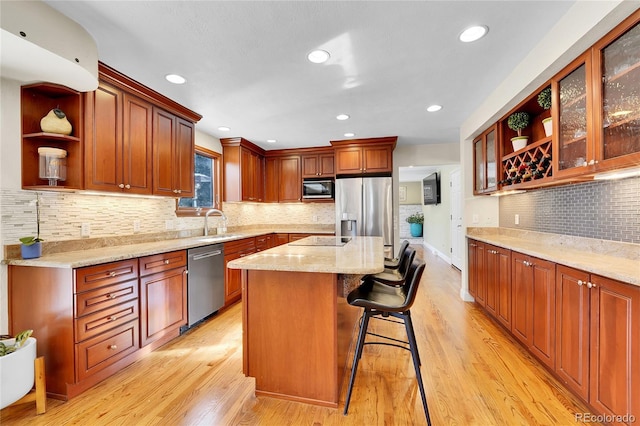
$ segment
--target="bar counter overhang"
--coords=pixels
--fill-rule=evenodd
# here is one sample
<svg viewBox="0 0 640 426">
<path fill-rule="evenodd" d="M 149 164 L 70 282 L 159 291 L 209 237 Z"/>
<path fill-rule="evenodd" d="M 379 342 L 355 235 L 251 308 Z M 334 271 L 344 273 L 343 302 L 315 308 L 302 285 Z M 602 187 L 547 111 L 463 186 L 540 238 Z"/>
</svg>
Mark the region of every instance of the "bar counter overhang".
<svg viewBox="0 0 640 426">
<path fill-rule="evenodd" d="M 277 247 L 230 262 L 227 267 L 242 270 L 243 338 L 243 373 L 256 379 L 256 396 L 266 396 L 337 408 L 344 376 L 348 367 L 348 356 L 360 310 L 347 304 L 346 297 L 351 289 L 359 285 L 362 275 L 380 272 L 384 269 L 383 241 L 381 237 L 353 237 L 343 246 L 339 237 L 308 237 L 302 240 Z"/>
</svg>

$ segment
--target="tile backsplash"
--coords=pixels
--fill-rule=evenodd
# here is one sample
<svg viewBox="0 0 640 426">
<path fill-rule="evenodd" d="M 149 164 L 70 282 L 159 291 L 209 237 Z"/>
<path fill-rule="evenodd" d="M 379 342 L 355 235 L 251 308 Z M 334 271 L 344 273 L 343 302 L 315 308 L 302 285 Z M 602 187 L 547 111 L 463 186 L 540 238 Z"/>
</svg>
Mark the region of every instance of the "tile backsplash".
<svg viewBox="0 0 640 426">
<path fill-rule="evenodd" d="M 640 177 L 618 180 L 607 180 L 554 187 L 501 197 L 500 201 L 499 226 L 504 227 L 625 242 L 640 243 Z M 519 225 L 515 224 L 515 214 L 519 215 Z"/>
<path fill-rule="evenodd" d="M 124 236 L 134 234 L 158 233 L 168 230 L 181 230 L 202 229 L 204 219 L 200 217 L 175 217 L 175 200 L 171 198 L 151 197 L 139 197 L 42 191 L 40 195 L 40 237 L 49 242 L 82 239 L 81 229 L 83 224 L 88 224 L 91 238 Z M 294 225 L 299 224 L 330 225 L 335 223 L 334 203 L 301 203 L 279 204 L 237 203 L 225 203 L 223 208 L 228 218 L 228 227 L 256 225 Z M 19 237 L 36 235 L 36 195 L 35 191 L 11 190 L 0 190 L 0 201 L 2 245 L 18 244 Z M 210 217 L 210 227 L 216 227 L 216 217 Z M 140 230 L 134 233 L 134 221 L 139 221 Z"/>
</svg>

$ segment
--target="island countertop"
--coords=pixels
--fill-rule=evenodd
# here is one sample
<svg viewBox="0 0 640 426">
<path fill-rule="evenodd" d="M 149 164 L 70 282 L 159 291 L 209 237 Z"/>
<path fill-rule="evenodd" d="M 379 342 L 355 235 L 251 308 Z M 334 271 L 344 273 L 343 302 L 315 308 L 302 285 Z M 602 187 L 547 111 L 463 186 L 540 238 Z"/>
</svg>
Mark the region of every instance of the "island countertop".
<svg viewBox="0 0 640 426">
<path fill-rule="evenodd" d="M 353 237 L 344 245 L 324 245 L 324 242 L 331 244 L 331 239 L 338 241 L 341 237 L 323 237 L 311 236 L 303 239 L 231 261 L 227 266 L 232 269 L 279 271 L 332 273 L 345 274 L 370 274 L 384 271 L 384 262 L 383 239 L 379 237 Z"/>
</svg>

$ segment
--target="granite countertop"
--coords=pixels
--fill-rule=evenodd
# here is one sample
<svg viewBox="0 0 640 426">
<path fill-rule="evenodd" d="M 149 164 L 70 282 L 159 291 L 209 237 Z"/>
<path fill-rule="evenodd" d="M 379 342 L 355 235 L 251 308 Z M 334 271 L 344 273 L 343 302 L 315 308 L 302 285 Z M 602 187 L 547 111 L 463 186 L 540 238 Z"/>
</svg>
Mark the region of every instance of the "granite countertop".
<svg viewBox="0 0 640 426">
<path fill-rule="evenodd" d="M 88 241 L 84 245 L 82 239 L 72 244 L 65 245 L 74 249 L 67 249 L 44 255 L 39 258 L 31 259 L 11 258 L 3 260 L 2 263 L 10 265 L 62 268 L 77 268 L 157 254 L 167 252 L 221 243 L 273 233 L 325 233 L 329 234 L 333 232 L 328 230 L 290 229 L 284 230 L 264 230 L 245 230 L 218 235 L 203 236 L 203 235 L 178 238 L 167 238 L 158 240 L 137 242 L 128 244 L 126 236 L 111 240 L 112 244 L 104 245 L 104 241 L 100 242 L 101 247 L 92 247 L 96 244 Z"/>
<path fill-rule="evenodd" d="M 483 242 L 506 248 L 546 260 L 610 278 L 634 285 L 640 286 L 640 244 L 635 244 L 530 231 L 520 230 L 509 228 L 468 228 L 466 237 Z"/>
<path fill-rule="evenodd" d="M 279 246 L 229 262 L 228 267 L 232 269 L 310 272 L 349 274 L 368 274 L 382 272 L 384 268 L 384 260 L 383 241 L 381 237 L 353 237 L 349 242 L 342 246 L 334 245 L 300 245 L 301 242 L 313 242 L 314 237 L 308 237 L 293 243 Z"/>
</svg>

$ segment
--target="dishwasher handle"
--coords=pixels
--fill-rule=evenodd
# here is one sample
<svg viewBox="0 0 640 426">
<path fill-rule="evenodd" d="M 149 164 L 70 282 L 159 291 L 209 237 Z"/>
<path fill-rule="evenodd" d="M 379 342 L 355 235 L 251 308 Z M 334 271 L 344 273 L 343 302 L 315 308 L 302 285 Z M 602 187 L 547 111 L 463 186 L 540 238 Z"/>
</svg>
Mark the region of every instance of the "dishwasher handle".
<svg viewBox="0 0 640 426">
<path fill-rule="evenodd" d="M 199 254 L 193 256 L 192 259 L 195 260 L 200 260 L 206 258 L 215 256 L 220 255 L 222 254 L 222 250 L 215 250 L 215 251 Z"/>
</svg>

